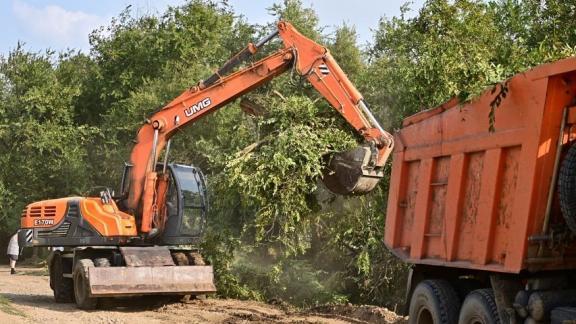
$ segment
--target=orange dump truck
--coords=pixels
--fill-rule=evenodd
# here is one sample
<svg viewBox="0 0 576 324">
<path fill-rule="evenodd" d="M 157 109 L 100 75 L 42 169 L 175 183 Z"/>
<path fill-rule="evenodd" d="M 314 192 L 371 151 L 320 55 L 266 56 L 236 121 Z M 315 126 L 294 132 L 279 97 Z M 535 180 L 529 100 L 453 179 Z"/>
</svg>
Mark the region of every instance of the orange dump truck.
<svg viewBox="0 0 576 324">
<path fill-rule="evenodd" d="M 407 303 L 411 323 L 559 323 L 566 319 L 576 319 L 576 219 L 576 144 L 576 58 L 569 58 L 521 73 L 487 91 L 471 102 L 462 104 L 455 100 L 404 119 L 402 128 L 396 135 L 386 223 L 385 241 L 388 248 L 397 256 L 412 265 L 408 282 Z"/>
</svg>

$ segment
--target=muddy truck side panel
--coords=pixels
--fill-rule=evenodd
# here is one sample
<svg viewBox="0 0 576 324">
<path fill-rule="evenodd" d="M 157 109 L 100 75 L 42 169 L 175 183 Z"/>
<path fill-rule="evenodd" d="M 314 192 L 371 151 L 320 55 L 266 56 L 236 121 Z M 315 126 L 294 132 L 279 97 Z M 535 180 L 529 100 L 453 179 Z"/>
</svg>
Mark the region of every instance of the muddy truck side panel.
<svg viewBox="0 0 576 324">
<path fill-rule="evenodd" d="M 396 135 L 396 147 L 393 154 L 393 167 L 388 205 L 385 237 L 387 246 L 399 256 L 409 262 L 516 273 L 523 269 L 561 269 L 574 266 L 574 248 L 557 251 L 548 249 L 549 244 L 540 245 L 553 226 L 563 222 L 558 206 L 552 206 L 549 219 L 546 213 L 561 127 L 564 109 L 569 111 L 562 142 L 566 144 L 570 138 L 572 125 L 576 120 L 576 110 L 570 108 L 574 103 L 576 88 L 576 59 L 567 59 L 520 74 L 484 93 L 480 98 L 464 104 L 453 100 L 439 107 L 416 114 L 404 120 L 403 127 Z M 494 131 L 490 130 L 490 115 L 494 106 Z"/>
<path fill-rule="evenodd" d="M 408 301 L 412 323 L 426 322 L 442 310 L 422 313 L 422 300 L 427 300 L 426 293 L 456 291 L 458 299 L 451 298 L 450 292 L 443 295 L 445 305 L 453 304 L 458 319 L 458 310 L 482 309 L 476 305 L 467 305 L 466 300 L 473 299 L 476 303 L 483 298 L 497 300 L 501 321 L 506 322 L 518 315 L 514 310 L 513 301 L 518 293 L 534 287 L 554 290 L 567 285 L 570 269 L 576 268 L 576 243 L 561 210 L 558 194 L 558 175 L 567 163 L 562 164 L 576 135 L 576 58 L 569 58 L 521 73 L 502 83 L 498 84 L 470 102 L 462 103 L 454 99 L 440 106 L 406 118 L 396 135 L 385 231 L 385 244 L 396 256 L 413 265 L 408 290 Z M 556 286 L 542 280 L 545 276 L 559 279 Z M 487 290 L 487 294 L 477 291 L 472 297 L 473 287 Z M 566 183 L 576 183 L 576 179 L 560 179 Z"/>
</svg>

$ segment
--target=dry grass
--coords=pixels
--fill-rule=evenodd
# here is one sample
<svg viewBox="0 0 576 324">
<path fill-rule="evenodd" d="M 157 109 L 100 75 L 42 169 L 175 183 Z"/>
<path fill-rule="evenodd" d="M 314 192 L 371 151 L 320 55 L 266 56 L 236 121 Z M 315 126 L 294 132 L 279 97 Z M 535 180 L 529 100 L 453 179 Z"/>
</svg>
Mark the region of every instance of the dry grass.
<svg viewBox="0 0 576 324">
<path fill-rule="evenodd" d="M 0 311 L 1 311 L 7 314 L 12 315 L 24 317 L 26 317 L 26 315 L 22 312 L 14 307 L 11 302 L 8 298 L 2 295 L 0 295 Z"/>
</svg>

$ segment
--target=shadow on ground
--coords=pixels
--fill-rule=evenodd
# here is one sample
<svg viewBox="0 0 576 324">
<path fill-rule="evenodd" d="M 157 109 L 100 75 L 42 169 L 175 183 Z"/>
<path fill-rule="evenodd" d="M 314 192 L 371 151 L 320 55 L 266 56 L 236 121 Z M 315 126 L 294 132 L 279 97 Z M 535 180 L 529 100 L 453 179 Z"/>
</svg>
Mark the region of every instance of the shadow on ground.
<svg viewBox="0 0 576 324">
<path fill-rule="evenodd" d="M 180 304 L 177 298 L 164 296 L 146 296 L 142 297 L 108 298 L 102 298 L 99 302 L 97 310 L 128 312 L 155 311 L 167 306 L 174 304 Z M 55 303 L 53 296 L 9 293 L 2 293 L 2 295 L 8 298 L 13 304 L 20 305 L 42 308 L 53 311 L 66 312 L 70 312 L 79 311 L 74 303 Z"/>
</svg>

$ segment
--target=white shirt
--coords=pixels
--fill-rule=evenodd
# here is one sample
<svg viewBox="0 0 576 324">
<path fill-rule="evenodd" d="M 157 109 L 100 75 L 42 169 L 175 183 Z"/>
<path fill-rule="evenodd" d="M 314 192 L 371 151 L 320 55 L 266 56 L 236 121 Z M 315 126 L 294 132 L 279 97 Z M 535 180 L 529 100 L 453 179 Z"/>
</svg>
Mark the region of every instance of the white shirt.
<svg viewBox="0 0 576 324">
<path fill-rule="evenodd" d="M 14 234 L 11 238 L 9 242 L 7 250 L 7 254 L 14 255 L 19 255 L 18 235 L 19 234 Z"/>
</svg>

